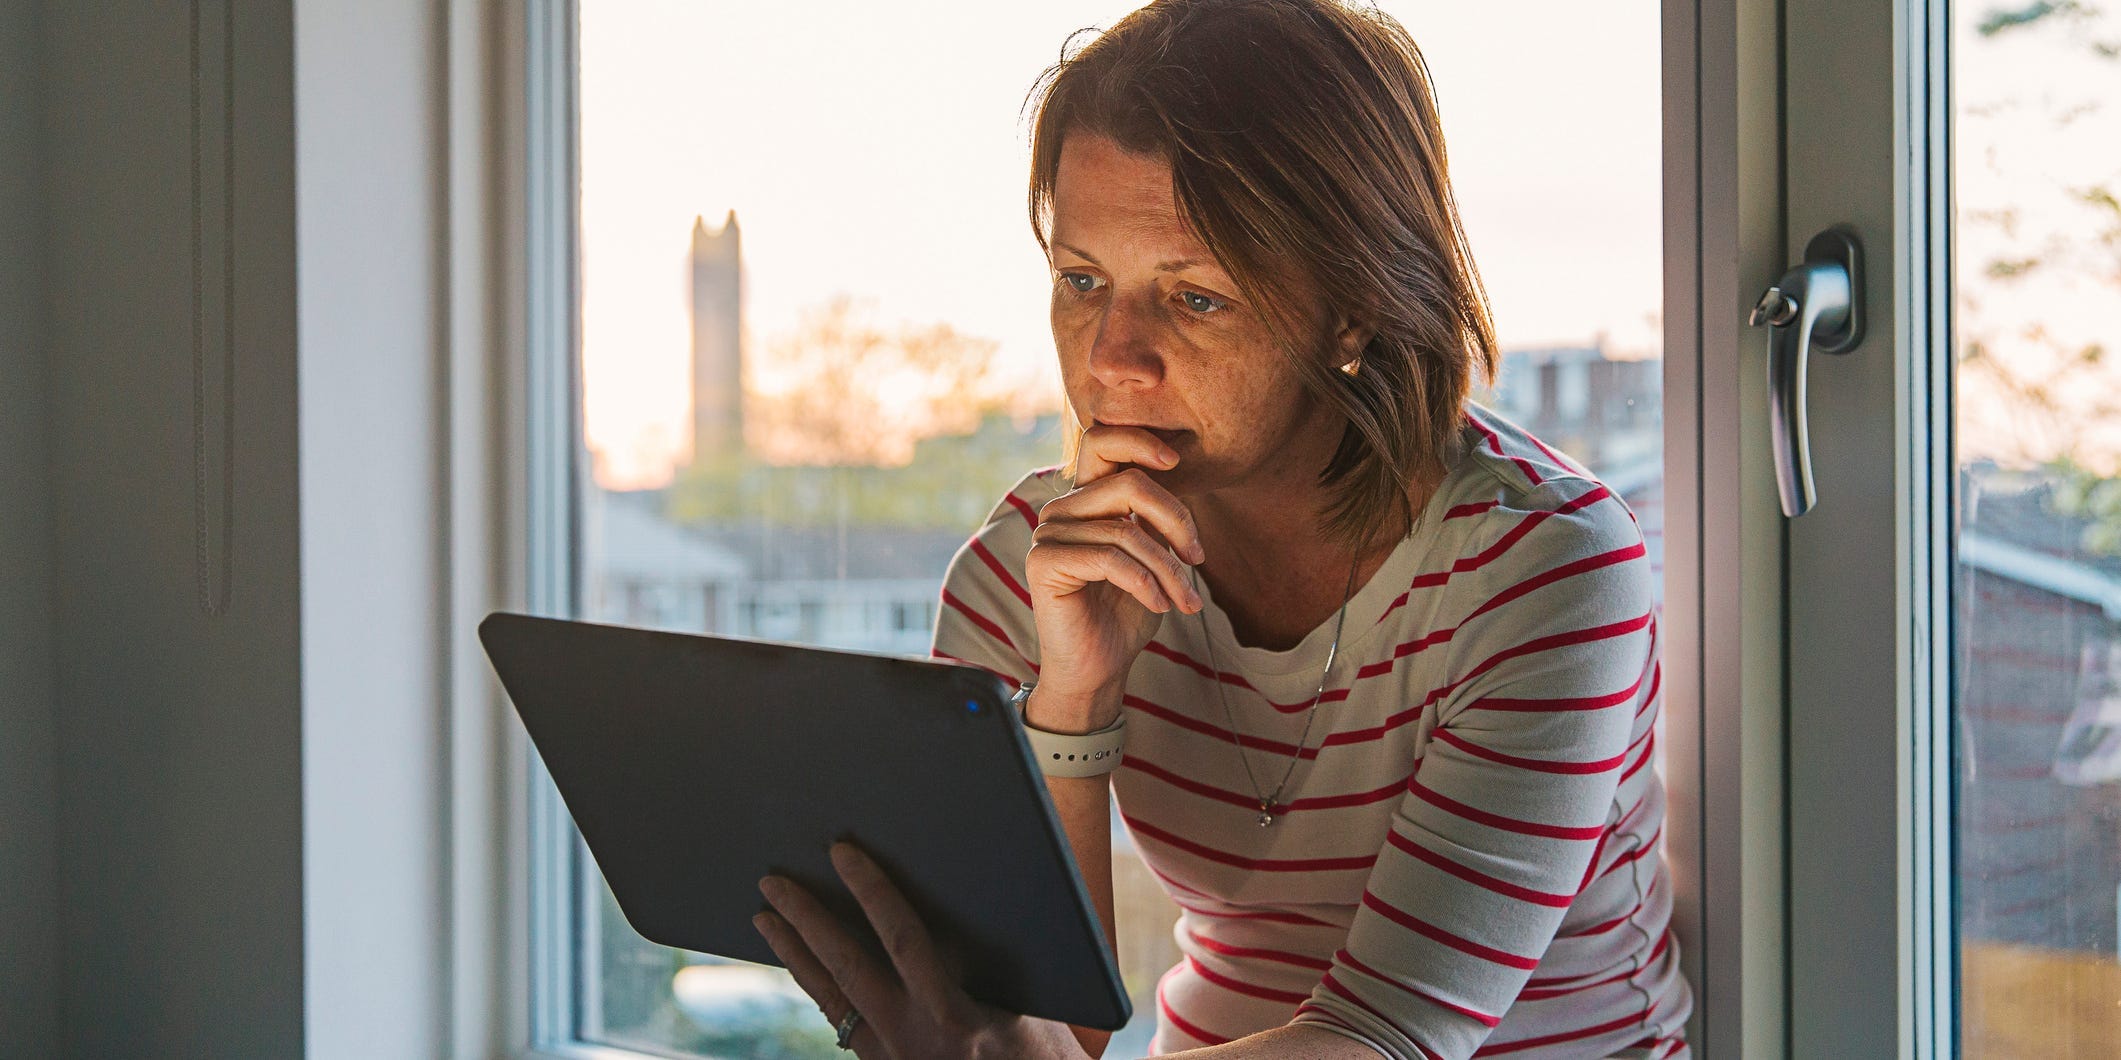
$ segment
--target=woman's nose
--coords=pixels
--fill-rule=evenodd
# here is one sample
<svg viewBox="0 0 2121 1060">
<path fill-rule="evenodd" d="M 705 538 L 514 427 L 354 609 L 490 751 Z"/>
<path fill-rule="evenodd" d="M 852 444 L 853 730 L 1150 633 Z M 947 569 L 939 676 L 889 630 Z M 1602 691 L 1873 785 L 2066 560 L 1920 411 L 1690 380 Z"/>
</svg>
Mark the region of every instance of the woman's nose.
<svg viewBox="0 0 2121 1060">
<path fill-rule="evenodd" d="M 1101 319 L 1089 352 L 1089 371 L 1102 385 L 1113 389 L 1154 387 L 1163 381 L 1162 359 L 1156 351 L 1154 320 L 1149 318 L 1150 308 L 1139 304 L 1139 299 L 1112 299 Z"/>
</svg>

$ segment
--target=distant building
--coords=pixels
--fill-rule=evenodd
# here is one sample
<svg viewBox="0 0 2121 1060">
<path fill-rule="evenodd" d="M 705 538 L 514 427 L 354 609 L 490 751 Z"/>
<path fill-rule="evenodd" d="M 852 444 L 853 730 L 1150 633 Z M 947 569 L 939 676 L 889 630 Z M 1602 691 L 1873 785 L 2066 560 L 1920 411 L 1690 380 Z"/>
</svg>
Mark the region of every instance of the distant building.
<svg viewBox="0 0 2121 1060">
<path fill-rule="evenodd" d="M 1658 459 L 1662 451 L 1662 361 L 1658 359 L 1618 360 L 1609 358 L 1600 344 L 1591 346 L 1512 349 L 1503 353 L 1492 407 L 1512 421 L 1598 472 L 1650 458 Z"/>
<path fill-rule="evenodd" d="M 692 233 L 690 256 L 692 328 L 693 458 L 694 462 L 738 454 L 743 450 L 742 277 L 741 233 L 734 209 L 730 211 L 719 231 L 710 233 L 698 217 Z"/>
<path fill-rule="evenodd" d="M 586 617 L 593 621 L 699 632 L 729 632 L 733 625 L 726 616 L 733 610 L 732 587 L 749 581 L 750 570 L 743 556 L 665 519 L 655 494 L 612 492 L 591 488 L 586 495 L 582 533 L 590 576 L 587 580 Z"/>
<path fill-rule="evenodd" d="M 1626 503 L 1641 527 L 1660 603 L 1662 599 L 1664 559 L 1663 506 L 1662 361 L 1656 358 L 1626 361 L 1609 359 L 1601 346 L 1524 348 L 1503 351 L 1495 389 L 1474 398 L 1582 464 Z"/>
<path fill-rule="evenodd" d="M 931 492 L 932 484 L 897 481 L 925 469 L 945 469 L 976 482 L 985 468 L 1005 464 L 1017 472 L 1051 461 L 1057 454 L 1057 417 L 1042 417 L 1027 427 L 990 415 L 972 435 L 921 440 L 914 469 L 761 468 L 796 483 L 845 492 L 850 472 L 866 485 L 924 498 L 944 531 L 863 525 L 858 518 L 825 532 L 742 520 L 724 524 L 681 527 L 666 517 L 663 492 L 595 493 L 604 536 L 592 544 L 591 610 L 605 620 L 811 643 L 831 647 L 925 654 L 931 638 L 944 568 L 999 495 L 956 496 L 966 490 Z M 690 248 L 694 464 L 743 454 L 743 236 L 733 209 L 716 232 L 696 217 Z"/>
<path fill-rule="evenodd" d="M 940 602 L 942 574 L 971 531 L 852 526 L 843 529 L 763 526 L 752 529 L 730 528 L 711 534 L 718 544 L 742 556 L 755 577 L 733 588 L 731 627 L 741 634 L 846 649 L 927 655 Z"/>
<path fill-rule="evenodd" d="M 2016 472 L 1976 463 L 1961 472 L 1955 609 L 1960 642 L 1954 649 L 1956 873 L 1961 937 L 2114 956 L 2121 947 L 2121 898 L 2115 891 L 2121 876 L 2121 558 L 2088 554 L 2079 544 L 2083 521 L 2057 514 L 2048 502 L 2054 485 L 2037 472 Z"/>
<path fill-rule="evenodd" d="M 703 530 L 670 522 L 661 512 L 661 496 L 656 491 L 612 492 L 598 490 L 585 510 L 584 539 L 589 558 L 587 617 L 596 621 L 643 627 L 747 636 L 849 649 L 926 655 L 935 621 L 943 571 L 969 532 L 863 527 L 808 529 L 763 524 Z"/>
</svg>

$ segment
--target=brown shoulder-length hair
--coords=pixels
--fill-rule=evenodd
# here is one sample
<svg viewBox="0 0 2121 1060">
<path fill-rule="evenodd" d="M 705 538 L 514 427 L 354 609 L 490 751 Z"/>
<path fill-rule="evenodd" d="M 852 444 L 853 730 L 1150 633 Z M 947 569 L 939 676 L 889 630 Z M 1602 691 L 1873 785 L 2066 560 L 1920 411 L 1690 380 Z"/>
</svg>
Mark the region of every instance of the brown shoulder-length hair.
<svg viewBox="0 0 2121 1060">
<path fill-rule="evenodd" d="M 1490 311 L 1449 187 L 1444 139 L 1425 61 L 1405 29 L 1384 13 L 1327 0 L 1155 0 L 1046 70 L 1035 85 L 1029 208 L 1034 233 L 1045 248 L 1063 136 L 1084 131 L 1170 162 L 1178 212 L 1256 306 L 1314 394 L 1343 411 L 1348 425 L 1320 480 L 1330 489 L 1325 532 L 1356 547 L 1372 544 L 1392 520 L 1411 531 L 1410 492 L 1419 475 L 1441 473 L 1459 454 L 1464 404 L 1476 377 L 1492 385 L 1498 352 Z M 1319 352 L 1321 329 L 1341 315 L 1375 332 L 1354 363 L 1338 368 Z M 1072 469 L 1078 432 L 1070 429 L 1067 458 Z"/>
</svg>

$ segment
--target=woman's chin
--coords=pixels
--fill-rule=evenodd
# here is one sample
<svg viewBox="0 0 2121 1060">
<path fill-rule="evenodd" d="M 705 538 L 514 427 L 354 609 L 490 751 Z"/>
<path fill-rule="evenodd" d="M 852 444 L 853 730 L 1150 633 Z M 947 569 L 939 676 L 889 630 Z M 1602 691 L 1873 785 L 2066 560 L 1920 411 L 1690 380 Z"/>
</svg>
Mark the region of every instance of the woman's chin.
<svg viewBox="0 0 2121 1060">
<path fill-rule="evenodd" d="M 1180 428 L 1142 428 L 1157 437 L 1167 445 L 1180 452 L 1182 456 L 1193 447 L 1197 439 L 1193 431 Z"/>
<path fill-rule="evenodd" d="M 1183 502 L 1212 491 L 1223 483 L 1224 477 L 1212 459 L 1182 451 L 1181 460 L 1178 466 L 1168 469 L 1144 469 L 1154 481 Z"/>
</svg>

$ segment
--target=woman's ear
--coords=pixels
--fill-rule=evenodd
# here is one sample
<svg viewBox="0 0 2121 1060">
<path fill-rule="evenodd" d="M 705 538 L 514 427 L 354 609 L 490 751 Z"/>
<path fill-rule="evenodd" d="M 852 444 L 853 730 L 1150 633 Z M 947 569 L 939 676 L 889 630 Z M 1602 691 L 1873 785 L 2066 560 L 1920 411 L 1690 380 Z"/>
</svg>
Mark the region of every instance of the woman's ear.
<svg viewBox="0 0 2121 1060">
<path fill-rule="evenodd" d="M 1336 365 L 1342 372 L 1352 375 L 1359 369 L 1361 355 L 1375 335 L 1376 329 L 1368 324 L 1343 317 L 1338 322 L 1335 336 L 1336 352 Z"/>
</svg>

